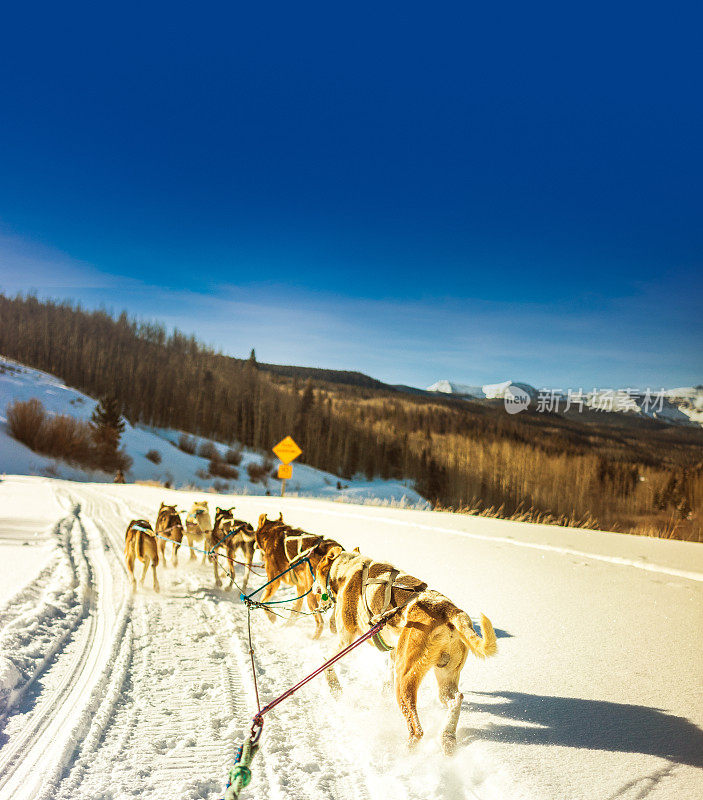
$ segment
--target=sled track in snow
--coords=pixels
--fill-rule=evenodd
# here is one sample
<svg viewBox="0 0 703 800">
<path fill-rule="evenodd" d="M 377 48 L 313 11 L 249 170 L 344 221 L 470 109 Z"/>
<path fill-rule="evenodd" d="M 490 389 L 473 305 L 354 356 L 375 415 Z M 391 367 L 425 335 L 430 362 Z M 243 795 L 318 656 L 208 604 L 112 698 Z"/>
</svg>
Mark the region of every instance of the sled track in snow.
<svg viewBox="0 0 703 800">
<path fill-rule="evenodd" d="M 240 672 L 228 640 L 221 632 L 209 604 L 200 597 L 189 597 L 181 586 L 184 572 L 169 567 L 161 571 L 162 595 L 156 595 L 150 588 L 150 580 L 133 596 L 128 638 L 116 659 L 111 688 L 98 707 L 97 716 L 68 769 L 64 770 L 52 798 L 73 799 L 137 795 L 141 798 L 221 796 L 237 742 L 245 730 L 249 714 Z M 122 566 L 122 535 L 128 520 L 149 514 L 150 510 L 100 495 L 98 503 L 89 490 L 79 490 L 83 506 L 97 524 L 114 555 Z"/>
<path fill-rule="evenodd" d="M 107 566 L 102 559 L 89 559 L 84 548 L 79 555 L 83 562 L 74 565 L 77 571 L 84 569 L 92 589 L 87 592 L 85 615 L 78 622 L 69 648 L 67 646 L 69 630 L 30 682 L 49 669 L 56 670 L 59 676 L 57 683 L 52 689 L 43 691 L 20 730 L 14 732 L 0 752 L 0 796 L 18 798 L 36 795 L 36 789 L 42 781 L 42 771 L 45 767 L 45 753 L 52 745 L 66 737 L 67 728 L 83 706 L 104 649 L 109 643 L 109 633 L 103 616 L 98 613 L 98 596 L 112 584 Z M 82 540 L 87 546 L 88 538 L 77 508 L 73 512 L 73 525 L 79 527 Z"/>
<path fill-rule="evenodd" d="M 33 580 L 14 595 L 0 610 L 0 649 L 12 654 L 12 661 L 18 672 L 19 679 L 11 690 L 0 688 L 0 723 L 4 723 L 30 687 L 44 672 L 55 655 L 61 651 L 68 637 L 81 622 L 87 613 L 89 584 L 87 562 L 84 556 L 85 545 L 83 529 L 78 528 L 75 512 L 58 521 L 53 528 L 55 547 L 50 561 Z M 59 619 L 56 612 L 60 609 L 63 613 Z"/>
</svg>

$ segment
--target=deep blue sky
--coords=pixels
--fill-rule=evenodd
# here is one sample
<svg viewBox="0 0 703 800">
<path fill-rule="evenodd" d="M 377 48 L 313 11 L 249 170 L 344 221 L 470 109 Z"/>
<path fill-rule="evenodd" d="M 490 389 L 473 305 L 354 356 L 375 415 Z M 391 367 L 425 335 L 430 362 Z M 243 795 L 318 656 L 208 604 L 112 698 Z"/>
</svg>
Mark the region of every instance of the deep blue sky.
<svg viewBox="0 0 703 800">
<path fill-rule="evenodd" d="M 703 17 L 699 4 L 553 4 L 281 3 L 229 4 L 19 4 L 4 10 L 0 38 L 0 289 L 26 290 L 166 320 L 237 356 L 255 346 L 260 360 L 359 369 L 382 379 L 424 385 L 441 377 L 474 384 L 511 378 L 548 386 L 671 385 L 703 381 L 703 113 L 700 33 Z"/>
</svg>

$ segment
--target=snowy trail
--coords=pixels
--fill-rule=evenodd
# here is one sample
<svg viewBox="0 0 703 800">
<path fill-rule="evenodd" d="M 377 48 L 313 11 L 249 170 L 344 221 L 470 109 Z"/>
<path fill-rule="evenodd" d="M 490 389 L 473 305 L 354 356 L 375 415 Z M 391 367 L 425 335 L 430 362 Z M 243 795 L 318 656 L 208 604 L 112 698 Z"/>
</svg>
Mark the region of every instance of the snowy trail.
<svg viewBox="0 0 703 800">
<path fill-rule="evenodd" d="M 393 698 L 380 693 L 386 659 L 372 647 L 361 647 L 337 665 L 344 696 L 334 701 L 321 676 L 269 714 L 246 797 L 325 800 L 395 798 L 399 800 L 565 800 L 653 800 L 699 796 L 703 787 L 703 700 L 700 686 L 703 548 L 604 534 L 594 535 L 444 515 L 343 506 L 308 500 L 234 497 L 240 516 L 254 521 L 261 511 L 283 511 L 286 519 L 414 571 L 473 613 L 486 610 L 499 631 L 499 656 L 486 663 L 469 660 L 460 683 L 465 695 L 455 758 L 442 757 L 436 740 L 444 718 L 430 678 L 422 686 L 418 705 L 426 735 L 412 754 L 407 750 L 405 725 Z M 182 506 L 203 495 L 136 486 L 116 487 L 23 478 L 16 485 L 33 487 L 39 506 L 53 504 L 56 559 L 0 609 L 0 637 L 33 634 L 11 640 L 13 657 L 24 660 L 23 681 L 35 670 L 34 683 L 13 703 L 0 736 L 0 800 L 116 800 L 123 798 L 210 800 L 220 797 L 237 742 L 247 734 L 255 703 L 246 636 L 246 610 L 235 594 L 213 589 L 212 569 L 182 554 L 180 568 L 160 568 L 161 595 L 151 591 L 151 577 L 133 596 L 127 583 L 122 554 L 124 529 L 131 517 L 153 517 L 159 501 L 171 497 Z M 319 665 L 334 649 L 331 635 L 311 642 L 312 622 L 303 616 L 292 626 L 271 625 L 261 612 L 252 611 L 252 631 L 263 704 Z M 232 499 L 210 495 L 210 505 L 232 505 Z M 53 601 L 62 613 L 47 613 Z"/>
<path fill-rule="evenodd" d="M 65 538 L 75 543 L 67 551 L 74 573 L 74 605 L 62 608 L 55 603 L 56 592 L 48 591 L 33 613 L 25 613 L 13 621 L 14 626 L 29 637 L 28 648 L 36 647 L 37 620 L 47 628 L 44 638 L 48 645 L 29 681 L 21 687 L 21 695 L 36 681 L 45 684 L 30 711 L 9 720 L 4 733 L 9 739 L 0 752 L 0 792 L 5 796 L 20 799 L 39 796 L 46 783 L 47 752 L 69 757 L 74 748 L 74 739 L 81 734 L 80 725 L 88 699 L 104 671 L 110 667 L 114 641 L 121 636 L 125 615 L 126 593 L 120 607 L 115 608 L 111 600 L 113 581 L 111 566 L 106 559 L 102 541 L 90 523 L 84 524 L 76 506 L 58 527 L 67 529 Z M 65 508 L 73 505 L 67 498 L 63 498 Z M 36 583 L 42 585 L 43 574 Z"/>
<path fill-rule="evenodd" d="M 146 587 L 133 595 L 128 631 L 116 660 L 117 667 L 105 682 L 111 685 L 97 709 L 91 728 L 51 796 L 60 798 L 103 797 L 210 797 L 222 790 L 222 780 L 233 753 L 233 739 L 229 729 L 241 714 L 239 674 L 227 652 L 229 644 L 217 633 L 201 603 L 180 593 L 177 575 L 173 583 L 166 572 L 161 597 Z M 147 509 L 102 497 L 81 487 L 73 492 L 97 522 L 114 561 L 121 566 L 122 536 L 128 520 L 136 516 L 143 516 Z"/>
</svg>

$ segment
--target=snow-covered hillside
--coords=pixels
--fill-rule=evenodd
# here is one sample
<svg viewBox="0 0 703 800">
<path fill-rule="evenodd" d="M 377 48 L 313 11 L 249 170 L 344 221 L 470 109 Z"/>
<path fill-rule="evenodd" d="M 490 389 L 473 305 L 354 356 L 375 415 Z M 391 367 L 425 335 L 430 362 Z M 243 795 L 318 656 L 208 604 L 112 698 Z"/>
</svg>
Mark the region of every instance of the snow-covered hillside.
<svg viewBox="0 0 703 800">
<path fill-rule="evenodd" d="M 673 424 L 694 425 L 703 425 L 703 385 L 670 389 L 602 389 L 584 390 L 580 389 L 564 390 L 537 389 L 529 384 L 516 382 L 510 380 L 481 386 L 473 386 L 440 380 L 428 387 L 425 391 L 456 395 L 475 400 L 502 399 L 508 389 L 514 387 L 528 392 L 533 408 L 540 395 L 554 394 L 560 397 L 560 410 L 565 408 L 569 395 L 573 398 L 582 398 L 583 406 L 595 410 L 619 413 L 633 413 Z M 573 401 L 571 407 L 576 407 Z"/>
<path fill-rule="evenodd" d="M 455 757 L 443 756 L 437 740 L 446 714 L 437 702 L 432 674 L 422 684 L 419 709 L 426 735 L 414 751 L 406 747 L 407 730 L 394 698 L 381 692 L 387 657 L 367 643 L 339 663 L 342 697 L 333 699 L 321 675 L 267 715 L 260 750 L 252 765 L 252 781 L 240 797 L 274 800 L 428 800 L 665 800 L 703 797 L 703 545 L 457 515 L 334 504 L 319 499 L 236 497 L 237 515 L 254 522 L 262 511 L 342 542 L 419 576 L 475 616 L 484 611 L 497 627 L 499 653 L 485 663 L 469 657 L 459 684 L 464 695 Z M 213 800 L 222 796 L 228 767 L 256 709 L 246 634 L 246 609 L 235 594 L 213 589 L 212 568 L 182 557 L 179 567 L 160 568 L 161 594 L 144 587 L 132 596 L 123 566 L 123 535 L 130 518 L 153 517 L 162 499 L 185 507 L 203 495 L 150 487 L 79 483 L 28 477 L 10 477 L 0 482 L 0 564 L 8 547 L 16 565 L 0 606 L 0 800 Z M 252 631 L 262 704 L 269 701 L 323 662 L 335 647 L 329 631 L 318 641 L 309 640 L 313 622 L 303 616 L 291 627 L 270 624 L 258 609 L 252 611 Z M 231 497 L 207 496 L 212 504 L 233 502 Z"/>
<path fill-rule="evenodd" d="M 5 413 L 8 405 L 16 400 L 39 399 L 49 413 L 66 415 L 88 421 L 95 407 L 96 400 L 70 387 L 54 376 L 25 366 L 0 356 L 0 473 L 55 476 L 75 480 L 110 481 L 113 477 L 97 472 L 89 472 L 33 452 L 9 435 Z M 209 459 L 181 451 L 176 445 L 181 435 L 178 431 L 132 426 L 128 422 L 121 443 L 134 462 L 127 476 L 128 481 L 157 481 L 177 487 L 191 486 L 206 489 L 216 487 L 221 491 L 260 494 L 281 492 L 279 480 L 270 477 L 263 483 L 250 481 L 247 471 L 249 463 L 261 464 L 266 454 L 243 448 L 238 478 L 225 480 L 207 476 Z M 365 501 L 425 507 L 429 505 L 410 485 L 399 481 L 367 480 L 360 478 L 341 481 L 337 476 L 297 462 L 293 468 L 293 478 L 288 483 L 287 492 L 304 496 L 319 496 L 358 502 Z M 146 455 L 155 450 L 162 457 L 159 464 L 153 463 Z M 201 437 L 192 437 L 198 449 L 207 440 Z M 222 455 L 228 445 L 212 441 Z"/>
</svg>

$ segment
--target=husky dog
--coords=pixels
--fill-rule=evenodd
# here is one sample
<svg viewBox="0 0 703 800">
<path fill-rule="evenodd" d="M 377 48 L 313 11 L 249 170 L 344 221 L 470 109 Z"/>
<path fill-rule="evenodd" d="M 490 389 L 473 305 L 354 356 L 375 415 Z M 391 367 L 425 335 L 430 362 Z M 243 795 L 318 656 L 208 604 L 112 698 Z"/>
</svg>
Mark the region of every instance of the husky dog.
<svg viewBox="0 0 703 800">
<path fill-rule="evenodd" d="M 127 565 L 128 572 L 130 576 L 133 590 L 136 590 L 136 581 L 134 573 L 135 558 L 145 564 L 140 583 L 143 586 L 148 567 L 152 567 L 154 591 L 159 592 L 159 587 L 156 569 L 159 563 L 159 557 L 156 537 L 149 521 L 141 519 L 131 521 L 126 532 L 124 553 Z"/>
<path fill-rule="evenodd" d="M 165 554 L 166 538 L 172 542 L 173 556 L 173 564 L 175 568 L 178 564 L 178 553 L 184 534 L 184 528 L 178 511 L 175 505 L 167 505 L 162 502 L 158 512 L 155 527 L 155 531 L 157 535 L 157 542 L 160 555 L 164 562 L 164 566 L 166 566 Z"/>
<path fill-rule="evenodd" d="M 303 603 L 303 595 L 307 593 L 307 601 L 310 611 L 316 612 L 317 602 L 310 590 L 312 590 L 314 570 L 321 559 L 329 554 L 340 554 L 343 549 L 339 543 L 331 539 L 292 528 L 284 523 L 281 514 L 277 520 L 268 520 L 265 514 L 261 514 L 255 536 L 257 546 L 262 552 L 268 581 L 272 581 L 263 592 L 260 602 L 265 602 L 271 598 L 282 583 L 294 587 L 300 598 L 294 603 L 289 623 L 294 623 L 296 613 L 300 611 Z M 320 613 L 314 613 L 316 627 L 312 639 L 318 639 L 323 629 L 323 619 Z M 285 570 L 303 555 L 306 559 L 299 566 L 282 575 Z M 270 620 L 275 623 L 275 615 L 266 608 Z"/>
<path fill-rule="evenodd" d="M 186 529 L 185 534 L 188 540 L 188 544 L 191 549 L 190 561 L 196 558 L 193 548 L 195 543 L 199 544 L 201 548 L 212 531 L 212 524 L 207 501 L 199 501 L 194 503 L 186 518 Z M 203 554 L 202 564 L 205 563 L 207 556 Z"/>
<path fill-rule="evenodd" d="M 221 583 L 219 576 L 217 552 L 222 550 L 229 563 L 230 584 L 226 589 L 231 589 L 234 582 L 234 561 L 238 552 L 242 553 L 245 566 L 245 572 L 241 590 L 246 591 L 255 549 L 255 533 L 253 528 L 249 523 L 234 518 L 233 513 L 234 507 L 225 510 L 217 507 L 215 513 L 215 520 L 212 532 L 208 538 L 208 550 L 212 551 L 213 555 L 215 585 L 219 587 Z"/>
<path fill-rule="evenodd" d="M 456 732 L 463 695 L 457 691 L 459 678 L 469 652 L 481 659 L 497 653 L 496 636 L 490 620 L 481 614 L 482 637 L 477 634 L 468 615 L 443 595 L 427 588 L 427 584 L 384 563 L 376 562 L 356 552 L 330 552 L 316 562 L 314 595 L 322 600 L 323 596 L 334 604 L 334 621 L 341 650 L 383 618 L 388 622 L 372 639 L 379 649 L 390 651 L 390 684 L 394 685 L 397 702 L 407 722 L 411 744 L 415 744 L 423 735 L 417 711 L 417 691 L 427 672 L 433 668 L 438 685 L 440 702 L 448 708 L 448 716 L 442 736 L 442 745 L 445 753 L 451 753 L 456 743 Z M 331 688 L 338 691 L 341 687 L 331 667 L 325 672 Z"/>
</svg>

